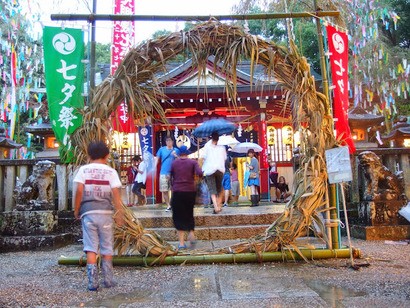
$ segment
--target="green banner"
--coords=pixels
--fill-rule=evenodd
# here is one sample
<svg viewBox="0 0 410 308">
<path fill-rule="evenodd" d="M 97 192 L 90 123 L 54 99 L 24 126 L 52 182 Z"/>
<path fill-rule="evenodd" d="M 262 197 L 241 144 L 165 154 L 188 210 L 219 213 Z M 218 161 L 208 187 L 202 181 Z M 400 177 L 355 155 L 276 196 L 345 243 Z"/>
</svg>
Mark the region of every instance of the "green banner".
<svg viewBox="0 0 410 308">
<path fill-rule="evenodd" d="M 84 65 L 82 61 L 84 54 L 84 44 L 83 33 L 81 29 L 73 29 L 57 27 L 44 27 L 43 35 L 44 55 L 47 98 L 50 118 L 53 130 L 60 145 L 60 156 L 63 161 L 67 162 L 71 162 L 72 158 L 72 148 L 70 136 L 82 123 L 82 116 L 79 111 L 84 108 L 84 98 L 82 97 L 84 77 Z"/>
</svg>

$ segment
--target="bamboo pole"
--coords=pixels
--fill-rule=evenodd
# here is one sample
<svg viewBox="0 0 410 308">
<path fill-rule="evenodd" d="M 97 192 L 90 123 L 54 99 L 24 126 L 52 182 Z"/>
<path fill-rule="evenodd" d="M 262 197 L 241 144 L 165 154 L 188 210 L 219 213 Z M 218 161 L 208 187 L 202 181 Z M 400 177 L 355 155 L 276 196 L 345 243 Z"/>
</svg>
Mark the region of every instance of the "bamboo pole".
<svg viewBox="0 0 410 308">
<path fill-rule="evenodd" d="M 95 67 L 96 63 L 95 59 L 96 39 L 96 25 L 95 20 L 91 20 L 93 21 L 90 21 L 91 27 L 91 31 L 90 52 L 90 82 L 88 92 L 88 100 L 87 104 L 90 105 L 94 91 L 95 87 Z M 93 0 L 93 4 L 92 11 L 94 15 L 96 11 L 97 0 Z"/>
<path fill-rule="evenodd" d="M 345 196 L 344 192 L 344 188 L 343 183 L 339 183 L 341 190 L 342 199 L 343 203 L 343 207 L 345 222 L 347 235 L 349 247 L 349 249 L 352 249 L 351 243 L 350 230 L 348 219 L 346 204 Z M 351 261 L 351 265 L 353 268 L 355 267 L 353 257 L 351 252 L 350 261 Z"/>
<path fill-rule="evenodd" d="M 278 261 L 284 261 L 305 260 L 303 259 L 311 260 L 337 258 L 361 258 L 361 253 L 359 249 L 347 248 L 341 249 L 299 249 L 303 257 L 294 251 L 274 252 L 266 252 L 258 254 L 254 253 L 225 254 L 205 255 L 184 255 L 168 256 L 162 259 L 157 257 L 131 256 L 113 256 L 113 264 L 117 266 L 139 266 L 166 265 L 189 264 L 231 263 L 256 263 Z M 86 266 L 86 256 L 80 257 L 61 257 L 57 260 L 59 265 L 71 265 Z"/>
<path fill-rule="evenodd" d="M 113 14 L 51 14 L 50 16 L 52 21 L 63 20 L 82 20 L 90 22 L 99 20 L 108 21 L 170 21 L 174 22 L 183 21 L 208 21 L 211 17 L 217 20 L 252 20 L 275 19 L 294 18 L 319 17 L 323 17 L 327 16 L 336 17 L 340 15 L 340 11 L 318 11 L 316 12 L 300 12 L 278 13 L 254 14 L 250 14 L 212 15 L 214 16 L 207 15 L 203 16 L 183 15 L 179 16 L 171 15 L 135 15 Z"/>
<path fill-rule="evenodd" d="M 325 57 L 324 46 L 322 32 L 320 21 L 317 19 L 315 20 L 316 24 L 317 30 L 320 59 L 321 72 L 322 78 L 323 94 L 326 96 L 328 104 L 325 111 L 327 115 L 328 114 L 332 115 L 330 104 L 329 86 L 328 82 Z M 330 211 L 330 218 L 333 222 L 337 220 L 337 213 L 335 209 L 337 204 L 336 193 L 336 189 L 335 184 L 329 184 L 329 197 L 330 207 L 335 208 Z M 331 248 L 335 249 L 339 248 L 339 241 L 338 226 L 331 226 L 330 234 L 328 234 L 328 238 L 332 238 L 332 244 Z M 318 10 L 317 0 L 313 0 L 315 10 Z M 326 204 L 326 207 L 329 208 L 329 204 Z M 326 212 L 329 213 L 329 211 Z"/>
</svg>

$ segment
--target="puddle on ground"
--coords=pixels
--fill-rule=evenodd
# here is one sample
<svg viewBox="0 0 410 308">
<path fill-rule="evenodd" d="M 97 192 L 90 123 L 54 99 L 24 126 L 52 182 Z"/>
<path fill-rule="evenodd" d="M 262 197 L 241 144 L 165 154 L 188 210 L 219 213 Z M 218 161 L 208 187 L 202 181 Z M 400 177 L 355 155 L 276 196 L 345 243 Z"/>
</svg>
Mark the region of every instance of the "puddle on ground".
<svg viewBox="0 0 410 308">
<path fill-rule="evenodd" d="M 305 280 L 306 285 L 314 291 L 324 300 L 332 307 L 341 307 L 341 301 L 346 298 L 350 297 L 354 297 L 365 296 L 366 292 L 352 290 L 352 289 L 343 288 L 334 286 L 330 286 L 318 281 L 311 281 Z"/>
</svg>

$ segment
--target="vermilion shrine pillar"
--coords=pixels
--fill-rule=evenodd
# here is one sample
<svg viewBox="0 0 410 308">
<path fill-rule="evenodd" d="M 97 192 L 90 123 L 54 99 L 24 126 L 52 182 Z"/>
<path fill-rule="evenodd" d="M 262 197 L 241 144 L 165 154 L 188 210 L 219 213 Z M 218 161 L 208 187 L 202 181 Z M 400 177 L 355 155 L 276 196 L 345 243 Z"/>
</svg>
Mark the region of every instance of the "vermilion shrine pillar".
<svg viewBox="0 0 410 308">
<path fill-rule="evenodd" d="M 268 153 L 267 134 L 266 115 L 265 110 L 266 112 L 266 100 L 260 100 L 259 104 L 261 109 L 260 121 L 258 121 L 258 141 L 263 150 L 260 153 L 259 161 L 260 167 L 260 196 L 262 200 L 269 200 L 269 174 Z"/>
</svg>

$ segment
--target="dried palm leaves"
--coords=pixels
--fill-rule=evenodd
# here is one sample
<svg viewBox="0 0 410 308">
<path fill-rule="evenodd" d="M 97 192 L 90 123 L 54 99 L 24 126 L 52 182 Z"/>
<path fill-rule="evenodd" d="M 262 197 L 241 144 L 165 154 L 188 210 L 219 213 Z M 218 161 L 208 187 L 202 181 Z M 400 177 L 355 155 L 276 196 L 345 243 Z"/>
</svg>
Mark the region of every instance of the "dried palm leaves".
<svg viewBox="0 0 410 308">
<path fill-rule="evenodd" d="M 285 91 L 287 103 L 292 106 L 294 125 L 302 134 L 301 152 L 303 159 L 301 169 L 296 173 L 295 182 L 296 192 L 282 216 L 269 227 L 264 234 L 225 250 L 220 251 L 249 252 L 275 251 L 294 246 L 294 240 L 308 229 L 314 220 L 321 224 L 316 212 L 327 203 L 327 175 L 323 152 L 336 144 L 332 131 L 332 119 L 329 113 L 329 103 L 324 95 L 316 91 L 314 80 L 310 73 L 310 69 L 306 59 L 299 55 L 292 41 L 290 51 L 245 32 L 242 28 L 227 25 L 212 19 L 186 32 L 177 32 L 158 39 L 148 41 L 131 50 L 125 57 L 113 77 L 105 80 L 97 89 L 90 106 L 84 110 L 84 125 L 72 137 L 72 141 L 76 145 L 79 162 L 84 160 L 85 147 L 92 139 L 109 139 L 109 117 L 122 100 L 126 101 L 135 118 L 140 119 L 151 116 L 166 122 L 164 112 L 159 102 L 163 95 L 158 85 L 156 77 L 164 68 L 165 63 L 176 55 L 185 53 L 193 57 L 193 67 L 197 70 L 200 77 L 205 75 L 207 60 L 211 55 L 215 57 L 214 65 L 221 65 L 223 72 L 227 75 L 226 84 L 227 94 L 234 106 L 236 102 L 236 67 L 241 58 L 250 59 L 252 72 L 257 63 L 266 67 L 266 72 L 276 80 Z M 128 219 L 126 226 L 116 231 L 116 246 L 121 253 L 136 251 L 140 253 L 157 255 L 171 253 L 171 248 L 157 238 L 146 234 L 141 225 L 127 211 Z"/>
<path fill-rule="evenodd" d="M 145 230 L 137 218 L 132 214 L 134 213 L 125 207 L 123 207 L 124 213 L 123 224 L 120 226 L 116 224 L 114 235 L 115 240 L 114 243 L 114 248 L 118 253 L 118 255 L 128 255 L 137 254 L 145 256 L 157 256 L 161 259 L 169 255 L 175 255 L 176 253 L 173 246 L 161 239 L 159 235 L 152 231 Z"/>
</svg>

